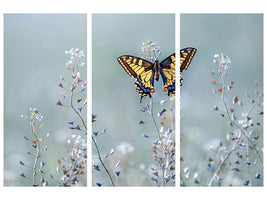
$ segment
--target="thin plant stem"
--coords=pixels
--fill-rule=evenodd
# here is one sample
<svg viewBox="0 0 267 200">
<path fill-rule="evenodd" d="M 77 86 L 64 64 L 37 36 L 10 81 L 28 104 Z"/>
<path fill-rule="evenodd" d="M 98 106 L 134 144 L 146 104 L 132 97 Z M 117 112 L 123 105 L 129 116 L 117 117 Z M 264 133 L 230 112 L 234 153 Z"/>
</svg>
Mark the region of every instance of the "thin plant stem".
<svg viewBox="0 0 267 200">
<path fill-rule="evenodd" d="M 221 98 L 223 103 L 228 117 L 231 123 L 232 123 L 232 122 L 229 112 L 227 105 L 224 99 L 225 85 L 225 84 L 222 72 L 221 71 L 220 69 L 220 75 L 222 83 L 222 93 Z M 221 66 L 218 67 L 221 69 Z"/>
<path fill-rule="evenodd" d="M 110 174 L 105 165 L 103 161 L 102 160 L 101 155 L 96 142 L 94 138 L 93 137 L 92 135 L 92 139 L 95 147 L 97 151 L 98 157 L 101 163 L 101 164 L 105 170 L 113 186 L 115 186 L 115 185 Z M 70 102 L 71 106 L 74 111 L 79 117 L 83 124 L 83 125 L 87 131 L 87 127 L 85 123 L 85 122 L 82 117 L 76 109 L 74 108 L 73 103 L 73 91 L 71 91 L 71 97 Z"/>
<path fill-rule="evenodd" d="M 83 125 L 87 131 L 87 126 L 81 115 L 79 113 L 74 107 L 73 104 L 73 91 L 71 91 L 70 103 L 73 110 L 78 116 L 83 124 Z"/>
<path fill-rule="evenodd" d="M 34 123 L 32 119 L 30 119 L 30 125 L 31 131 L 35 139 L 36 143 L 36 152 L 35 159 L 33 167 L 33 186 L 36 186 L 35 182 L 36 172 L 36 168 L 37 162 L 40 156 L 40 143 L 38 138 L 36 134 L 35 135 L 34 127 L 33 123 L 34 125 Z"/>
<path fill-rule="evenodd" d="M 76 109 L 74 108 L 73 103 L 73 90 L 71 90 L 71 92 L 70 103 L 73 110 L 78 116 L 83 124 L 83 125 L 87 131 L 87 127 L 85 122 L 82 117 Z M 74 57 L 74 60 L 75 66 L 78 70 L 79 73 L 79 68 L 76 62 L 76 57 Z M 77 76 L 73 81 L 72 85 L 73 83 L 74 85 L 75 80 L 76 82 Z"/>
<path fill-rule="evenodd" d="M 234 151 L 238 148 L 238 143 L 240 142 L 241 138 L 241 134 L 240 134 L 237 141 L 236 141 L 231 150 L 232 151 L 229 151 L 226 155 L 223 160 L 218 167 L 216 171 L 213 175 L 209 182 L 208 186 L 210 187 L 211 186 L 213 181 L 217 175 L 219 173 L 225 162 L 229 157 L 232 153 Z"/>
<path fill-rule="evenodd" d="M 175 127 L 175 113 L 173 113 L 174 108 L 175 110 L 175 104 L 174 106 L 175 102 L 175 98 L 173 96 L 172 98 L 170 106 L 170 108 L 172 123 L 172 127 L 174 131 Z"/>
<path fill-rule="evenodd" d="M 113 186 L 115 187 L 115 185 L 111 176 L 104 163 L 102 160 L 100 152 L 95 140 L 93 136 L 92 135 L 92 139 L 95 147 L 97 151 L 98 157 L 107 174 Z"/>
<path fill-rule="evenodd" d="M 155 119 L 153 113 L 153 100 L 151 96 L 150 101 L 150 113 L 154 126 L 156 130 L 156 132 L 160 141 L 162 140 L 160 135 L 158 127 L 155 121 Z"/>
<path fill-rule="evenodd" d="M 167 171 L 163 169 L 165 169 L 165 164 L 163 160 L 162 167 L 162 186 L 164 187 L 165 186 L 165 182 L 164 178 L 166 174 L 165 172 Z M 164 151 L 163 152 L 164 154 Z"/>
<path fill-rule="evenodd" d="M 151 96 L 150 101 L 150 113 L 154 126 L 156 130 L 157 136 L 158 134 L 159 141 L 162 141 L 162 138 L 161 138 L 159 130 L 154 117 L 153 112 L 153 100 Z M 162 175 L 162 186 L 165 186 L 165 182 L 164 180 L 165 174 L 164 169 L 165 169 L 164 165 L 165 167 L 164 160 L 162 164 L 161 163 Z M 165 151 L 163 148 L 163 156 L 165 156 L 164 151 Z"/>
<path fill-rule="evenodd" d="M 253 185 L 252 184 L 252 181 L 249 168 L 249 165 L 247 165 L 248 175 L 249 182 L 249 186 Z M 245 162 L 249 163 L 250 162 L 249 159 L 250 159 L 249 154 L 249 146 L 247 143 L 246 148 L 247 161 Z"/>
</svg>

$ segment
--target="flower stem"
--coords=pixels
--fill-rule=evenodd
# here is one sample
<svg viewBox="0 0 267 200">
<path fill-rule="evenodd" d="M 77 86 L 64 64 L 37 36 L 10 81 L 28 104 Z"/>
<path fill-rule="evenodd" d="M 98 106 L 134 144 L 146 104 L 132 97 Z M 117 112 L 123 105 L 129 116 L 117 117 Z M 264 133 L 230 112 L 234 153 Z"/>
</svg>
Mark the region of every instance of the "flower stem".
<svg viewBox="0 0 267 200">
<path fill-rule="evenodd" d="M 155 121 L 155 119 L 153 113 L 153 100 L 151 96 L 150 101 L 150 113 L 154 126 L 156 130 L 156 132 L 160 141 L 162 140 L 160 135 L 158 127 Z"/>
<path fill-rule="evenodd" d="M 36 172 L 36 168 L 37 162 L 40 156 L 40 143 L 38 138 L 36 134 L 35 135 L 34 127 L 34 123 L 32 119 L 30 119 L 30 125 L 31 131 L 35 139 L 36 143 L 36 152 L 35 159 L 33 167 L 33 186 L 36 186 L 35 182 Z"/>
<path fill-rule="evenodd" d="M 213 175 L 209 182 L 208 186 L 210 187 L 211 186 L 213 181 L 221 169 L 225 162 L 229 157 L 232 153 L 234 151 L 238 148 L 238 145 L 241 139 L 241 132 L 240 134 L 237 141 L 235 143 L 232 148 L 226 155 L 223 160 L 218 167 L 216 171 Z"/>
<path fill-rule="evenodd" d="M 73 110 L 78 116 L 83 124 L 83 125 L 87 131 L 87 126 L 81 115 L 79 113 L 74 107 L 73 104 L 73 91 L 71 91 L 70 104 Z"/>
<path fill-rule="evenodd" d="M 95 140 L 93 136 L 92 135 L 92 139 L 95 147 L 97 151 L 98 157 L 107 174 L 113 186 L 115 187 L 115 185 L 111 176 L 104 163 L 102 160 L 100 152 Z"/>
</svg>

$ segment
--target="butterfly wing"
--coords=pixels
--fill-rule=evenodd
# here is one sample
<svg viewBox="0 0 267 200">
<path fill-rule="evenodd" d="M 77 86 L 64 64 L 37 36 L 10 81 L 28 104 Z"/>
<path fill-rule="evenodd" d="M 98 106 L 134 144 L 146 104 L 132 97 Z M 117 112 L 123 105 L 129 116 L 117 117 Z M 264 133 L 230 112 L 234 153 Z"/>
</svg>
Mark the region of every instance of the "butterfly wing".
<svg viewBox="0 0 267 200">
<path fill-rule="evenodd" d="M 168 90 L 168 95 L 173 94 L 175 94 L 175 53 L 173 53 L 173 54 L 163 60 L 160 64 L 161 68 L 160 71 L 163 82 L 164 87 L 164 91 L 167 92 Z"/>
<path fill-rule="evenodd" d="M 138 92 L 141 97 L 141 99 L 146 96 L 151 97 L 151 93 L 155 92 L 154 91 L 154 74 L 155 74 L 153 66 L 154 64 L 150 62 L 137 57 L 127 55 L 123 55 L 125 56 L 122 56 L 117 59 L 120 64 L 128 74 L 130 76 L 136 79 L 135 83 L 137 92 Z"/>
<path fill-rule="evenodd" d="M 180 72 L 183 72 L 187 70 L 197 50 L 197 49 L 189 47 L 190 48 L 187 48 L 180 50 Z M 181 74 L 180 76 L 180 86 L 182 86 L 182 79 L 183 81 Z"/>
</svg>

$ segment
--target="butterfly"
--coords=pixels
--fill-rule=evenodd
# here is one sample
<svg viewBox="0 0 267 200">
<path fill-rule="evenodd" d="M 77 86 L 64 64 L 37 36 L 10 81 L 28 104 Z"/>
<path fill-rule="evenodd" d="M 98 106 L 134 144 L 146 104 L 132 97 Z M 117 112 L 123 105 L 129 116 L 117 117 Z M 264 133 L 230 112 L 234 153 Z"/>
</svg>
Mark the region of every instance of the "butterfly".
<svg viewBox="0 0 267 200">
<path fill-rule="evenodd" d="M 140 102 L 141 104 L 143 97 L 150 97 L 151 99 L 151 94 L 155 93 L 154 88 L 154 78 L 157 82 L 159 80 L 159 76 L 161 76 L 163 83 L 163 90 L 169 94 L 167 95 L 175 94 L 175 53 L 172 54 L 159 63 L 158 59 L 153 63 L 144 59 L 129 55 L 124 55 L 117 58 L 117 59 L 120 64 L 128 74 L 131 77 L 136 78 L 135 85 L 137 91 L 141 97 Z M 180 51 L 180 70 L 181 72 L 185 71 L 188 67 L 194 55 L 195 55 L 196 49 L 192 48 L 185 48 Z M 180 75 L 180 86 L 182 83 L 182 78 Z"/>
<path fill-rule="evenodd" d="M 128 74 L 130 76 L 136 79 L 135 83 L 137 91 L 141 97 L 140 102 L 142 102 L 142 98 L 147 97 L 151 97 L 151 94 L 155 92 L 154 87 L 154 78 L 157 82 L 159 80 L 159 76 L 161 76 L 163 83 L 164 91 L 168 93 L 168 95 L 175 94 L 175 52 L 173 54 L 166 58 L 161 62 L 157 60 L 153 63 L 149 61 L 134 56 L 126 55 L 121 56 L 117 58 L 117 59 L 120 64 Z"/>
<path fill-rule="evenodd" d="M 197 49 L 189 47 L 187 48 L 181 49 L 180 52 L 180 72 L 181 73 L 187 70 L 193 58 L 196 53 Z M 180 73 L 180 87 L 181 85 L 182 87 L 182 82 L 183 78 L 182 77 Z"/>
</svg>

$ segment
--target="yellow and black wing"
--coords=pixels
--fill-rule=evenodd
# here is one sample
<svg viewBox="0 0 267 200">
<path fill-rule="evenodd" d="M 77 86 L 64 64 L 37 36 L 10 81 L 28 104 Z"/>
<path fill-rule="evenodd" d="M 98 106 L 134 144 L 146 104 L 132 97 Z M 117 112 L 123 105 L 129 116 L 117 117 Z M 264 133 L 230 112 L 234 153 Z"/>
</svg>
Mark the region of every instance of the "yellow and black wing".
<svg viewBox="0 0 267 200">
<path fill-rule="evenodd" d="M 160 63 L 161 69 L 160 71 L 163 82 L 164 91 L 169 93 L 168 94 L 168 95 L 173 94 L 175 94 L 175 53 L 174 53 L 165 59 Z"/>
<path fill-rule="evenodd" d="M 136 82 L 135 83 L 137 92 L 141 95 L 141 99 L 146 96 L 151 97 L 151 93 L 155 92 L 154 91 L 154 77 L 155 71 L 154 73 L 153 63 L 137 57 L 126 55 L 122 56 L 121 56 L 117 59 L 120 64 L 124 69 L 131 77 L 136 78 Z"/>
<path fill-rule="evenodd" d="M 189 47 L 190 48 L 185 48 L 181 50 L 180 51 L 180 72 L 183 72 L 187 70 L 197 50 L 197 49 Z M 183 79 L 180 73 L 180 86 L 182 86 L 182 81 Z"/>
</svg>

